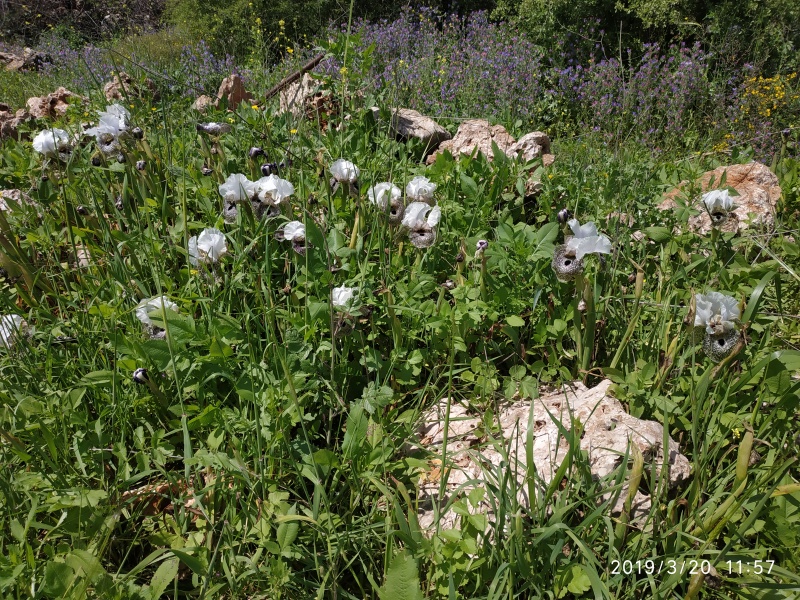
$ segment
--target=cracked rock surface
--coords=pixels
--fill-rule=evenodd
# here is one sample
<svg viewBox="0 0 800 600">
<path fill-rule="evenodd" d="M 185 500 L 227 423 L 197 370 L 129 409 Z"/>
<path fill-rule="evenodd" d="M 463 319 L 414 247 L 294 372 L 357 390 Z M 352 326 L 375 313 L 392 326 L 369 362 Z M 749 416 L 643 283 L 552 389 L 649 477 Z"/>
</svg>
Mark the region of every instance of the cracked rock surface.
<svg viewBox="0 0 800 600">
<path fill-rule="evenodd" d="M 451 404 L 446 460 L 450 470 L 443 497 L 439 497 L 441 477 L 448 469 L 442 469 L 441 459 L 447 398 L 424 413 L 418 429 L 419 446 L 439 457 L 429 461 L 433 469 L 421 477 L 419 521 L 424 531 L 435 527 L 435 503 L 443 510 L 454 495 L 464 496 L 475 487 L 497 486 L 499 477 L 505 476 L 509 469 L 516 482 L 517 500 L 525 508 L 529 508 L 526 455 L 526 440 L 531 431 L 535 484 L 540 491 L 551 482 L 568 451 L 569 443 L 560 430 L 572 430 L 573 422 L 581 423 L 580 449 L 586 451 L 593 478 L 601 479 L 613 473 L 621 464 L 630 443 L 636 444 L 644 456 L 645 466 L 659 471 L 664 463 L 663 428 L 659 422 L 641 420 L 626 413 L 621 403 L 607 393 L 612 381 L 605 380 L 590 390 L 578 382 L 535 399 L 519 401 L 501 408 L 495 418 L 501 429 L 490 438 L 485 433 L 483 416 L 471 414 L 460 404 Z M 670 487 L 676 486 L 689 477 L 691 469 L 688 459 L 681 454 L 677 443 L 669 437 L 666 452 Z M 637 490 L 632 505 L 632 520 L 643 516 L 650 510 L 650 496 Z M 456 527 L 458 516 L 452 510 L 439 515 L 440 529 Z M 628 491 L 626 479 L 612 511 L 619 514 Z M 493 514 L 489 504 L 485 499 L 478 507 L 492 519 Z M 603 495 L 607 500 L 614 491 Z"/>
</svg>

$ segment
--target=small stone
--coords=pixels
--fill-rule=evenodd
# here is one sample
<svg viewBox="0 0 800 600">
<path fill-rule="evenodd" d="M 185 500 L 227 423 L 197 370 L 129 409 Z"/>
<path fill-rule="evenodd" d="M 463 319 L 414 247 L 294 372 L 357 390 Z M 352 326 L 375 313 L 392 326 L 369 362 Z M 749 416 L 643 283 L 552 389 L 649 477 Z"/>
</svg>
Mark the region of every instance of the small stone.
<svg viewBox="0 0 800 600">
<path fill-rule="evenodd" d="M 128 74 L 124 72 L 120 72 L 119 74 L 114 76 L 113 80 L 105 84 L 103 90 L 106 99 L 110 102 L 119 101 L 129 97 L 144 98 L 151 100 L 158 100 L 160 95 L 154 82 L 148 78 L 144 80 L 144 88 Z"/>
<path fill-rule="evenodd" d="M 215 100 L 211 97 L 207 95 L 201 95 L 193 103 L 191 108 L 199 112 L 204 113 L 211 107 L 215 107 Z"/>
</svg>

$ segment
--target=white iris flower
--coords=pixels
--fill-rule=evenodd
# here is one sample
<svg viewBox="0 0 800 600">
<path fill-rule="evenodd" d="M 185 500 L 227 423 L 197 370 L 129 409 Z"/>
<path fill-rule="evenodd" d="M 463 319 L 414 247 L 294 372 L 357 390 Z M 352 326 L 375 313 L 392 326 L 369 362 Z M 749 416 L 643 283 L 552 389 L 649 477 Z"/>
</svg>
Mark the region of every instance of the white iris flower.
<svg viewBox="0 0 800 600">
<path fill-rule="evenodd" d="M 203 230 L 199 236 L 192 236 L 188 242 L 189 259 L 192 266 L 197 266 L 201 263 L 215 263 L 219 261 L 221 257 L 227 254 L 227 246 L 226 239 L 223 233 L 217 229 L 213 228 L 208 228 Z"/>
<path fill-rule="evenodd" d="M 333 288 L 331 295 L 332 304 L 335 308 L 339 308 L 347 310 L 351 309 L 353 304 L 357 298 L 357 294 L 358 288 L 352 287 L 341 286 L 337 288 Z"/>
<path fill-rule="evenodd" d="M 738 302 L 736 299 L 718 292 L 711 292 L 704 294 L 697 294 L 695 298 L 695 319 L 694 326 L 699 327 L 704 327 L 708 334 L 719 335 L 735 328 L 735 321 L 739 319 L 741 315 Z"/>
<path fill-rule="evenodd" d="M 0 347 L 7 348 L 11 348 L 20 336 L 25 333 L 27 326 L 26 322 L 18 315 L 13 314 L 11 315 L 4 315 L 0 317 Z"/>
<path fill-rule="evenodd" d="M 219 193 L 228 203 L 249 201 L 255 194 L 255 184 L 244 175 L 239 173 L 228 176 L 225 182 L 219 185 Z"/>
<path fill-rule="evenodd" d="M 437 187 L 437 185 L 424 176 L 416 176 L 406 185 L 406 194 L 408 198 L 414 202 L 424 202 L 429 204 L 433 204 L 434 198 L 434 192 Z"/>
<path fill-rule="evenodd" d="M 573 237 L 569 238 L 565 244 L 568 250 L 574 252 L 576 258 L 579 262 L 586 254 L 595 253 L 610 254 L 612 246 L 608 237 L 598 234 L 596 226 L 594 222 L 589 222 L 583 225 L 576 219 L 572 219 L 567 222 L 573 233 Z"/>
<path fill-rule="evenodd" d="M 360 175 L 360 171 L 356 165 L 350 161 L 340 158 L 333 163 L 330 168 L 331 173 L 337 182 L 342 182 L 355 183 Z"/>
<path fill-rule="evenodd" d="M 159 311 L 171 310 L 179 313 L 178 305 L 162 295 L 141 301 L 136 309 L 136 315 L 140 322 L 144 325 L 151 328 L 155 327 L 149 316 Z"/>
<path fill-rule="evenodd" d="M 276 205 L 280 204 L 294 193 L 295 189 L 293 185 L 287 180 L 280 178 L 273 174 L 262 178 L 253 183 L 254 193 L 262 203 Z"/>
<path fill-rule="evenodd" d="M 56 128 L 41 131 L 33 140 L 33 148 L 39 153 L 49 158 L 56 158 L 70 150 L 70 137 L 67 131 Z"/>
</svg>

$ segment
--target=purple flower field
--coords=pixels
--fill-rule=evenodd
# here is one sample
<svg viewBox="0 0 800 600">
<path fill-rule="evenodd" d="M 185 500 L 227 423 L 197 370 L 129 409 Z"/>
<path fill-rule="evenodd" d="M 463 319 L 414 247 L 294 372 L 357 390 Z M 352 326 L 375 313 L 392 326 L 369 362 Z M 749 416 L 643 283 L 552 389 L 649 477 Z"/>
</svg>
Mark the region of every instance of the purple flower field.
<svg viewBox="0 0 800 600">
<path fill-rule="evenodd" d="M 487 12 L 476 12 L 466 16 L 444 15 L 432 9 L 406 9 L 397 20 L 354 23 L 355 58 L 370 56 L 361 67 L 362 87 L 383 98 L 386 103 L 417 109 L 451 127 L 466 118 L 489 118 L 517 131 L 540 129 L 560 138 L 599 133 L 607 143 L 635 142 L 657 151 L 721 150 L 752 147 L 757 158 L 769 161 L 781 148 L 782 142 L 797 126 L 800 109 L 797 81 L 788 75 L 753 95 L 752 82 L 759 74 L 755 67 L 734 70 L 720 57 L 700 44 L 649 45 L 620 51 L 615 40 L 607 40 L 597 22 L 587 22 L 580 34 L 556 33 L 547 48 L 539 46 L 510 24 L 491 22 Z M 152 78 L 161 90 L 188 97 L 213 93 L 224 76 L 236 70 L 256 88 L 264 77 L 280 78 L 318 51 L 311 46 L 286 55 L 283 63 L 264 69 L 255 68 L 263 59 L 256 49 L 245 69 L 230 56 L 216 57 L 203 40 L 154 55 L 145 49 L 121 53 L 90 45 L 74 50 L 65 40 L 50 35 L 38 48 L 53 57 L 44 74 L 78 93 L 97 89 L 117 71 L 125 70 Z M 331 57 L 316 69 L 337 78 L 340 65 Z M 333 24 L 325 35 L 330 38 L 343 34 L 346 27 Z"/>
</svg>

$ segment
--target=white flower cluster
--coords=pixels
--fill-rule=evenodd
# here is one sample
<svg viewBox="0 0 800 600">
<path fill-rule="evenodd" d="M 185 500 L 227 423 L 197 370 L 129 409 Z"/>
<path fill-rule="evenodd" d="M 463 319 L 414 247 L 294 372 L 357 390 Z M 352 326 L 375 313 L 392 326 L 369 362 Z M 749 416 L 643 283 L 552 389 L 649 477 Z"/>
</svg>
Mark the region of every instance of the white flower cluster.
<svg viewBox="0 0 800 600">
<path fill-rule="evenodd" d="M 95 136 L 99 148 L 103 154 L 108 156 L 115 155 L 121 151 L 122 147 L 122 142 L 128 135 L 128 130 L 131 117 L 130 112 L 123 106 L 119 104 L 114 104 L 106 107 L 106 111 L 99 112 L 100 117 L 99 124 L 95 127 L 85 130 L 85 134 Z"/>
<path fill-rule="evenodd" d="M 273 174 L 261 178 L 254 182 L 249 180 L 244 174 L 236 173 L 228 176 L 225 182 L 219 185 L 219 192 L 225 202 L 223 213 L 224 220 L 230 223 L 235 222 L 238 211 L 237 203 L 250 202 L 254 213 L 259 219 L 265 216 L 273 216 L 279 213 L 278 207 L 287 201 L 295 192 L 294 186 L 287 180 L 280 178 Z"/>
</svg>

